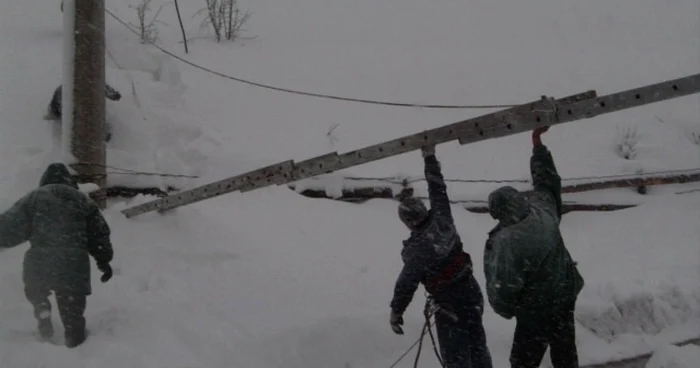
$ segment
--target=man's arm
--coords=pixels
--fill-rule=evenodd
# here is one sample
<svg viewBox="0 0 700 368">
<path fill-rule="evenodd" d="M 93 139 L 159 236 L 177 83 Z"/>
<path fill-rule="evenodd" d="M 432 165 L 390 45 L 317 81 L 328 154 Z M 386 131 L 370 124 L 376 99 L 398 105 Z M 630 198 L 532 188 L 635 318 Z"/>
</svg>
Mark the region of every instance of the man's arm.
<svg viewBox="0 0 700 368">
<path fill-rule="evenodd" d="M 424 170 L 428 188 L 431 210 L 439 216 L 448 219 L 452 221 L 451 207 L 447 193 L 447 188 L 441 170 L 441 166 L 435 155 L 435 147 L 433 146 L 422 148 L 422 154 L 424 158 L 425 168 Z"/>
<path fill-rule="evenodd" d="M 107 84 L 105 84 L 105 96 L 109 99 L 115 101 L 119 101 L 121 98 L 121 94 L 115 89 Z"/>
<path fill-rule="evenodd" d="M 559 218 L 561 218 L 562 212 L 561 183 L 561 179 L 558 173 L 551 153 L 541 140 L 541 134 L 547 131 L 548 127 L 535 129 L 532 134 L 533 148 L 533 153 L 530 162 L 531 175 L 535 192 L 534 199 L 553 212 Z"/>
<path fill-rule="evenodd" d="M 90 212 L 87 218 L 88 246 L 89 253 L 95 260 L 97 264 L 108 264 L 113 258 L 113 250 L 110 238 L 111 231 L 108 225 L 97 206 L 93 202 L 90 205 Z"/>
<path fill-rule="evenodd" d="M 390 305 L 391 309 L 399 315 L 403 314 L 406 309 L 412 300 L 422 278 L 422 273 L 408 265 L 405 264 L 395 284 L 394 295 Z"/>
<path fill-rule="evenodd" d="M 11 248 L 28 241 L 31 235 L 32 227 L 32 208 L 33 194 L 30 193 L 16 202 L 13 206 L 4 213 L 0 215 L 0 248 Z"/>
</svg>

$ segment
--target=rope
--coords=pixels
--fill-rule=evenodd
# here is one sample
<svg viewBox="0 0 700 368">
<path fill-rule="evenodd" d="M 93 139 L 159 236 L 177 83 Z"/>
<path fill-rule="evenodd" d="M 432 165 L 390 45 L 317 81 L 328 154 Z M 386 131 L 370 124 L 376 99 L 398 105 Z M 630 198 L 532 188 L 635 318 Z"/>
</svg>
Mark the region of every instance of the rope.
<svg viewBox="0 0 700 368">
<path fill-rule="evenodd" d="M 436 324 L 433 320 L 432 324 L 430 319 L 434 314 L 430 307 L 432 304 L 432 298 L 428 295 L 424 309 L 425 323 L 423 326 L 421 334 L 419 338 L 400 356 L 394 362 L 389 368 L 395 368 L 416 346 L 418 347 L 414 363 L 414 368 L 417 368 L 422 349 L 423 340 L 427 332 L 430 337 L 434 352 L 441 366 L 445 368 L 445 364 L 441 357 L 436 341 L 432 331 L 432 326 Z"/>
<path fill-rule="evenodd" d="M 154 43 L 148 43 L 152 46 L 162 52 L 180 61 L 195 68 L 220 77 L 260 88 L 293 94 L 328 99 L 369 104 L 399 107 L 408 107 L 432 109 L 485 109 L 508 108 L 514 107 L 519 105 L 506 104 L 482 105 L 457 105 L 435 104 L 426 104 L 406 103 L 390 101 L 363 99 L 316 93 L 298 90 L 279 87 L 229 75 L 214 70 L 194 63 L 181 57 Z M 118 17 L 108 9 L 104 9 L 106 13 L 134 34 L 139 35 L 138 31 L 126 22 Z"/>
<path fill-rule="evenodd" d="M 422 344 L 422 340 L 424 336 L 425 332 L 424 330 L 423 332 L 419 338 L 400 356 L 399 356 L 389 368 L 395 368 L 412 350 L 418 345 Z"/>
<path fill-rule="evenodd" d="M 567 181 L 597 180 L 604 179 L 623 179 L 625 178 L 632 179 L 648 177 L 653 175 L 674 174 L 687 174 L 700 173 L 700 168 L 684 169 L 646 172 L 641 174 L 619 174 L 595 176 L 587 176 L 563 178 L 560 180 Z M 425 181 L 425 178 L 408 178 L 402 179 L 398 177 L 344 177 L 345 180 L 358 181 L 381 181 L 396 184 L 405 185 Z M 462 183 L 530 183 L 530 180 L 524 179 L 444 179 L 445 182 Z"/>
<path fill-rule="evenodd" d="M 440 310 L 441 307 L 431 308 L 434 302 L 431 296 L 428 296 L 424 310 L 425 321 L 426 319 L 425 325 L 429 334 L 433 348 L 435 354 L 441 367 L 445 368 L 444 362 L 439 352 L 436 342 L 436 340 L 433 334 L 432 329 L 430 325 L 430 321 L 431 315 L 433 315 Z M 416 361 L 416 366 L 413 368 L 417 368 L 417 358 Z"/>
<path fill-rule="evenodd" d="M 71 166 L 91 166 L 111 169 L 114 170 L 118 170 L 115 172 L 110 172 L 106 174 L 119 175 L 125 175 L 148 176 L 175 177 L 188 178 L 198 178 L 198 176 L 187 175 L 179 174 L 173 174 L 152 172 L 148 172 L 138 171 L 130 169 L 126 169 L 117 167 L 110 165 L 101 164 L 95 163 L 72 163 Z"/>
</svg>

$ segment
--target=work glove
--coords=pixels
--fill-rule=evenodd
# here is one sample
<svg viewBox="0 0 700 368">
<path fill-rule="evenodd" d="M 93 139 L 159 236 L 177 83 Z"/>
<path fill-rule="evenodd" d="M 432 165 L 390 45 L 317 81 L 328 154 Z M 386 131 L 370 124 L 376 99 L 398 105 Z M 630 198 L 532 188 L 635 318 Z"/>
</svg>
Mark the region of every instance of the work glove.
<svg viewBox="0 0 700 368">
<path fill-rule="evenodd" d="M 538 146 L 542 144 L 541 137 L 542 134 L 548 131 L 549 127 L 550 126 L 545 126 L 534 129 L 532 133 L 532 140 L 533 146 Z"/>
<path fill-rule="evenodd" d="M 102 273 L 103 274 L 100 279 L 102 283 L 105 283 L 111 279 L 113 275 L 113 271 L 109 263 L 97 263 L 98 268 Z"/>
<path fill-rule="evenodd" d="M 393 331 L 395 333 L 399 335 L 403 335 L 403 330 L 401 326 L 402 326 L 404 322 L 403 319 L 402 314 L 392 310 L 392 311 L 390 315 L 390 324 Z"/>
<path fill-rule="evenodd" d="M 425 146 L 421 148 L 422 156 L 425 157 L 431 156 L 435 155 L 435 146 L 433 145 L 428 145 L 430 146 Z"/>
</svg>

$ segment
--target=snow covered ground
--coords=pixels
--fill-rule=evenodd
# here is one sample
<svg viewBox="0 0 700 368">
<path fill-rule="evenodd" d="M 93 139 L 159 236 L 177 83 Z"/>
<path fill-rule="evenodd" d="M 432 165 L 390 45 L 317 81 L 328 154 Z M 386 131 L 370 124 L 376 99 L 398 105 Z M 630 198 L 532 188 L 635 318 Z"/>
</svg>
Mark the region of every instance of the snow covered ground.
<svg viewBox="0 0 700 368">
<path fill-rule="evenodd" d="M 654 351 L 654 354 L 647 364 L 646 368 L 689 368 L 696 367 L 700 358 L 700 347 L 692 345 L 680 347 L 670 346 L 661 347 Z"/>
<path fill-rule="evenodd" d="M 165 216 L 150 214 L 127 220 L 118 212 L 128 204 L 115 202 L 105 213 L 113 230 L 115 279 L 106 285 L 96 285 L 88 303 L 88 327 L 94 336 L 75 351 L 31 341 L 34 319 L 22 292 L 21 261 L 26 245 L 1 252 L 0 261 L 0 357 L 6 367 L 378 367 L 387 367 L 419 336 L 423 298 L 419 295 L 406 314 L 406 336 L 394 336 L 388 326 L 388 304 L 400 266 L 399 251 L 406 232 L 395 216 L 396 203 L 380 199 L 357 205 L 305 198 L 282 186 L 235 194 L 187 206 Z M 192 0 L 181 4 L 191 52 L 185 56 L 172 3 L 161 11 L 160 44 L 194 62 L 222 72 L 284 87 L 353 97 L 439 104 L 504 104 L 529 102 L 544 94 L 560 97 L 595 88 L 600 95 L 696 73 L 700 64 L 700 4 L 694 0 L 591 0 L 583 4 L 574 0 L 382 1 L 305 0 L 293 2 L 274 0 L 239 1 L 242 7 L 253 12 L 244 41 L 216 44 L 192 16 L 205 2 Z M 107 16 L 108 82 L 125 96 L 120 102 L 108 102 L 108 120 L 114 124 L 114 137 L 108 146 L 108 165 L 137 171 L 195 175 L 197 179 L 134 175 L 109 168 L 109 184 L 176 186 L 187 188 L 288 159 L 301 160 L 333 151 L 343 152 L 480 114 L 486 111 L 397 108 L 323 100 L 260 89 L 204 73 L 140 44 L 130 32 Z M 625 189 L 582 194 L 588 201 L 645 203 L 632 209 L 610 213 L 571 213 L 561 222 L 565 240 L 587 281 L 576 310 L 581 363 L 596 363 L 643 353 L 695 335 L 700 331 L 700 228 L 700 192 L 678 195 L 673 192 L 699 185 L 682 185 L 669 189 L 653 187 L 645 198 Z M 0 209 L 4 209 L 36 184 L 46 164 L 59 158 L 57 130 L 41 118 L 54 88 L 61 82 L 61 17 L 58 5 L 39 0 L 4 0 L 0 7 Z M 690 139 L 700 132 L 698 96 L 692 96 L 557 127 L 545 136 L 564 178 L 700 168 L 700 147 Z M 528 179 L 529 143 L 526 134 L 464 146 L 451 143 L 437 148 L 446 176 L 453 179 Z M 413 152 L 339 173 L 360 176 L 422 175 L 420 154 Z M 480 261 L 484 239 L 494 220 L 454 207 L 464 246 Z M 485 325 L 496 368 L 506 366 L 514 324 L 486 310 Z M 615 130 L 635 126 L 640 136 L 635 160 L 626 160 L 615 154 Z M 449 187 L 454 198 L 482 198 L 499 184 L 454 184 Z M 123 0 L 107 0 L 107 8 L 133 24 L 136 14 Z M 426 350 L 420 367 L 438 367 L 435 358 Z M 669 347 L 654 359 L 682 354 Z M 475 274 L 483 286 L 483 270 L 477 260 Z M 413 356 L 398 366 L 409 367 Z"/>
</svg>

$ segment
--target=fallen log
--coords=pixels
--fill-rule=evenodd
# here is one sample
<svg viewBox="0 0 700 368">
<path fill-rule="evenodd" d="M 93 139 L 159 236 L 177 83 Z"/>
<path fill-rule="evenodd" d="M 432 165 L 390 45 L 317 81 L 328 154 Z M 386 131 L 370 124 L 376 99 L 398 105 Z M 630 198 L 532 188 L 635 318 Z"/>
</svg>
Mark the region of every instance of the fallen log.
<svg viewBox="0 0 700 368">
<path fill-rule="evenodd" d="M 89 196 L 94 200 L 110 198 L 132 198 L 138 195 L 151 195 L 159 197 L 166 197 L 172 192 L 178 191 L 179 189 L 169 186 L 167 187 L 165 191 L 157 187 L 139 187 L 113 186 L 114 187 L 101 188 L 89 193 Z"/>
<path fill-rule="evenodd" d="M 371 199 L 399 199 L 407 196 L 409 197 L 413 195 L 413 188 L 403 188 L 400 193 L 394 195 L 394 188 L 382 187 L 359 187 L 355 188 L 344 188 L 340 196 L 334 196 L 328 195 L 325 189 L 306 189 L 300 192 L 301 195 L 311 198 L 322 198 L 331 199 L 353 203 L 363 203 Z M 295 190 L 294 186 L 289 186 L 290 189 Z"/>
<path fill-rule="evenodd" d="M 680 184 L 694 182 L 700 182 L 700 173 L 695 173 L 693 174 L 688 174 L 641 178 L 632 178 L 586 183 L 564 186 L 562 188 L 562 193 L 573 193 L 596 190 L 616 188 L 635 187 L 639 188 L 658 185 L 671 184 Z"/>
<path fill-rule="evenodd" d="M 562 193 L 576 193 L 595 190 L 632 187 L 636 188 L 640 194 L 645 194 L 648 186 L 671 184 L 680 184 L 694 182 L 700 182 L 700 173 L 694 173 L 668 176 L 629 178 L 577 184 L 562 187 Z M 340 196 L 329 195 L 324 188 L 310 188 L 297 192 L 307 197 L 332 199 L 352 203 L 363 203 L 371 199 L 392 199 L 399 200 L 407 196 L 413 196 L 414 189 L 405 185 L 399 194 L 395 194 L 397 187 L 369 185 L 369 186 L 343 188 Z M 563 203 L 563 213 L 574 211 L 613 211 L 636 206 L 629 204 L 595 204 Z M 486 201 L 464 200 L 451 200 L 451 204 L 468 204 L 472 206 L 464 206 L 468 211 L 476 213 L 487 213 Z M 531 195 L 533 191 L 529 190 L 522 192 L 526 195 Z M 295 186 L 290 184 L 289 188 L 296 191 Z"/>
<path fill-rule="evenodd" d="M 564 203 L 562 207 L 562 214 L 575 211 L 594 211 L 605 212 L 614 211 L 618 210 L 625 209 L 637 206 L 632 204 L 594 204 Z M 474 213 L 488 213 L 488 206 L 463 206 L 468 211 Z"/>
</svg>

